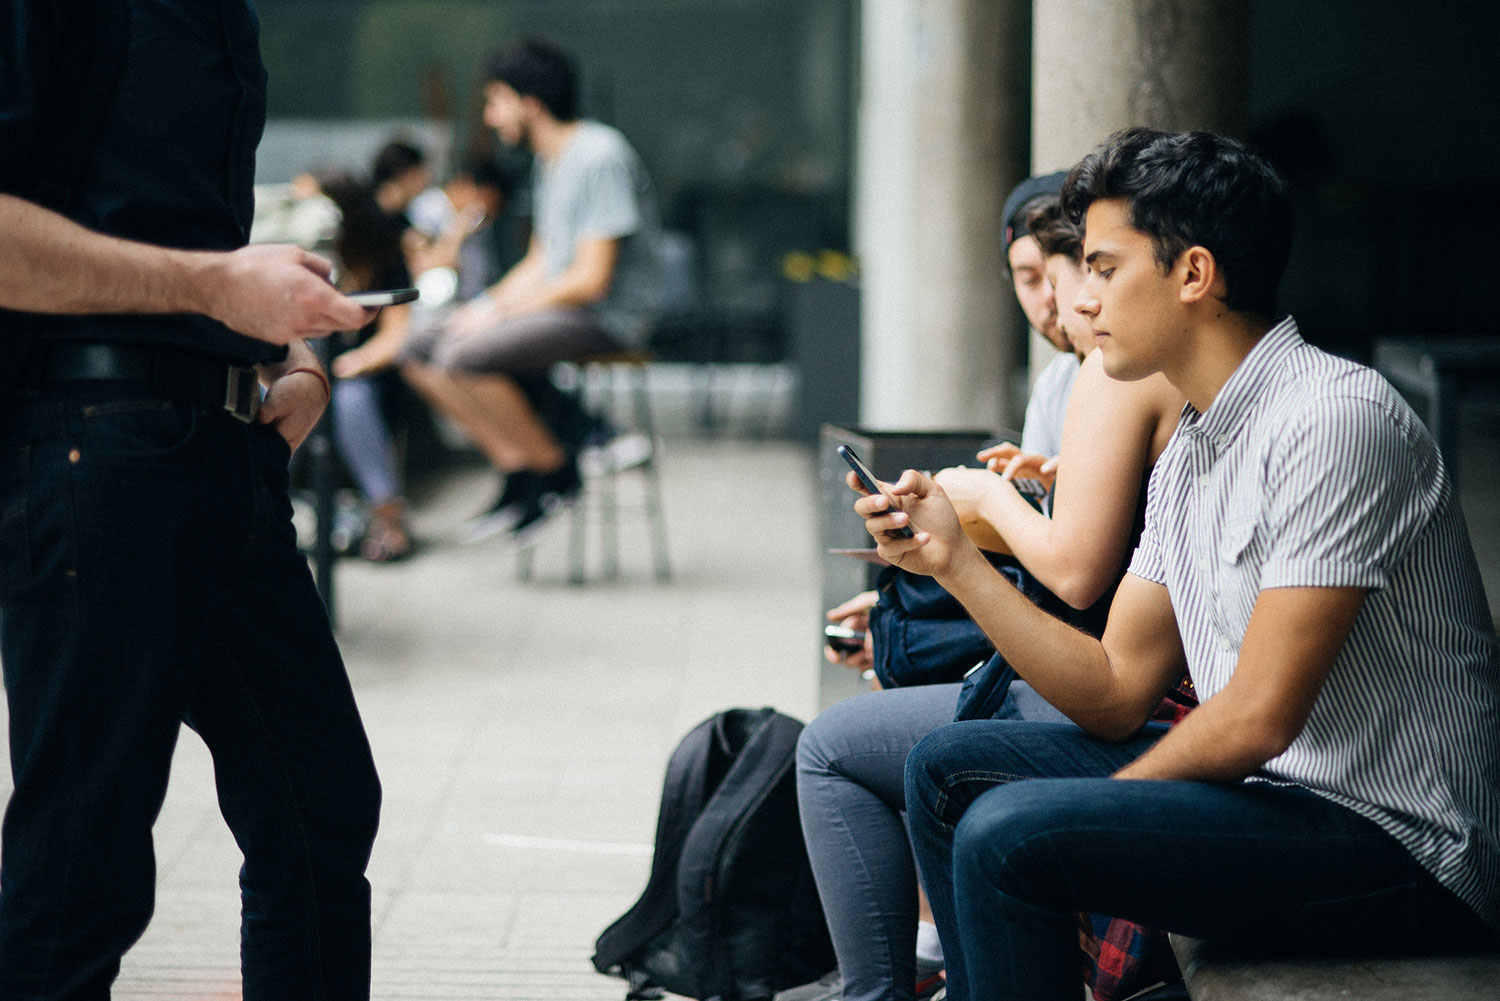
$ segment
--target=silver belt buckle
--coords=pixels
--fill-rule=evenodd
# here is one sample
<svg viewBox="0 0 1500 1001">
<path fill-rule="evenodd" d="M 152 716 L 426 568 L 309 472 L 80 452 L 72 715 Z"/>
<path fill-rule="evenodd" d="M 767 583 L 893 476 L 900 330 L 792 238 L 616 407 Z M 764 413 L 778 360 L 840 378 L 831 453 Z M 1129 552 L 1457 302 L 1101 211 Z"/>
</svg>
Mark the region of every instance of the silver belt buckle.
<svg viewBox="0 0 1500 1001">
<path fill-rule="evenodd" d="M 260 410 L 261 400 L 259 381 L 254 368 L 230 366 L 228 370 L 223 407 L 237 419 L 246 423 L 254 422 Z"/>
</svg>

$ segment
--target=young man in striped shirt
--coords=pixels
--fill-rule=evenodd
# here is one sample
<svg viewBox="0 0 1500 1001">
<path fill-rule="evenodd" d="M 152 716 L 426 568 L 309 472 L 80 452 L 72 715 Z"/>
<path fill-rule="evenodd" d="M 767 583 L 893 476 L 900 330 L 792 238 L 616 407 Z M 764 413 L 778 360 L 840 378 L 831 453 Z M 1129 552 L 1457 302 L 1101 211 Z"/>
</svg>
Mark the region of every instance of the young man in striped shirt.
<svg viewBox="0 0 1500 1001">
<path fill-rule="evenodd" d="M 907 762 L 907 798 L 919 862 L 944 944 L 952 999 L 1076 998 L 1075 912 L 1103 912 L 1193 936 L 1282 945 L 1396 949 L 1495 943 L 1500 923 L 1500 653 L 1458 501 L 1431 437 L 1393 390 L 1373 372 L 1304 344 L 1291 317 L 1274 320 L 1274 292 L 1288 256 L 1293 221 L 1284 183 L 1261 158 L 1223 137 L 1134 129 L 1118 134 L 1074 169 L 1064 190 L 1064 209 L 1085 222 L 1088 277 L 1077 308 L 1092 320 L 1110 376 L 1132 380 L 1160 371 L 1189 397 L 1180 427 L 1152 474 L 1144 535 L 1099 641 L 1039 612 L 998 576 L 965 538 L 940 487 L 909 470 L 891 490 L 896 508 L 877 495 L 856 502 L 885 559 L 935 577 L 959 598 L 1025 680 L 1078 725 L 979 720 L 944 727 L 919 744 Z M 1143 722 L 1185 665 L 1204 703 L 1167 734 Z M 889 532 L 908 523 L 917 533 L 908 541 Z"/>
</svg>

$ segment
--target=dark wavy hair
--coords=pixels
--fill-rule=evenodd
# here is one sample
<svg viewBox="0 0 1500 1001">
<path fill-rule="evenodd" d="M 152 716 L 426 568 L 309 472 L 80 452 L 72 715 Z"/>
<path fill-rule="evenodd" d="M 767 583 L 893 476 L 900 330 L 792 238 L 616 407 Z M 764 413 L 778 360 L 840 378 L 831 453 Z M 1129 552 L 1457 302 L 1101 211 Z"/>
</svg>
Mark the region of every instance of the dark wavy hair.
<svg viewBox="0 0 1500 1001">
<path fill-rule="evenodd" d="M 371 184 L 376 187 L 426 163 L 426 156 L 424 152 L 410 143 L 400 140 L 392 140 L 381 147 L 372 161 Z"/>
<path fill-rule="evenodd" d="M 504 83 L 522 96 L 535 97 L 558 121 L 569 122 L 578 119 L 578 74 L 572 58 L 560 47 L 543 39 L 531 38 L 517 42 L 491 58 L 485 69 L 485 81 Z"/>
<path fill-rule="evenodd" d="M 1294 220 L 1287 184 L 1266 160 L 1237 141 L 1207 132 L 1169 133 L 1137 126 L 1117 133 L 1074 167 L 1063 187 L 1062 204 L 1066 217 L 1081 226 L 1089 206 L 1098 199 L 1125 199 L 1131 225 L 1152 239 L 1155 259 L 1167 271 L 1190 246 L 1202 246 L 1212 253 L 1226 283 L 1225 305 L 1234 311 L 1274 318 L 1276 290 L 1290 254 Z"/>
<path fill-rule="evenodd" d="M 1051 198 L 1039 204 L 1028 213 L 1026 224 L 1028 231 L 1037 241 L 1044 256 L 1065 255 L 1077 264 L 1083 261 L 1083 229 L 1064 213 L 1059 199 Z"/>
<path fill-rule="evenodd" d="M 390 270 L 404 263 L 399 230 L 380 208 L 370 188 L 344 171 L 330 171 L 317 176 L 319 188 L 339 209 L 342 218 L 332 247 L 342 269 L 352 281 L 347 291 L 368 290 Z"/>
</svg>

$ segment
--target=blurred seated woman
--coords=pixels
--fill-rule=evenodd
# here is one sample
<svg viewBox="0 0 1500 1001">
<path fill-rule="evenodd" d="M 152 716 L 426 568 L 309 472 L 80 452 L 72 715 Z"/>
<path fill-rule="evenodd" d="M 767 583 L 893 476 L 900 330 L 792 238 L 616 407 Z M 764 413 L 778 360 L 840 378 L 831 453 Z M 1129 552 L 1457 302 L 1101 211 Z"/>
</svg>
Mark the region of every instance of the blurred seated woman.
<svg viewBox="0 0 1500 1001">
<path fill-rule="evenodd" d="M 334 436 L 337 449 L 369 505 L 369 523 L 359 550 L 363 558 L 380 563 L 401 559 L 410 554 L 412 545 L 394 447 L 382 405 L 382 397 L 400 383 L 392 366 L 407 336 L 412 312 L 409 304 L 383 308 L 374 320 L 358 331 L 331 334 Z M 340 172 L 318 178 L 319 188 L 343 214 L 334 247 L 338 262 L 338 286 L 345 293 L 409 287 L 410 278 L 402 251 L 402 225 L 382 211 L 368 187 Z"/>
</svg>

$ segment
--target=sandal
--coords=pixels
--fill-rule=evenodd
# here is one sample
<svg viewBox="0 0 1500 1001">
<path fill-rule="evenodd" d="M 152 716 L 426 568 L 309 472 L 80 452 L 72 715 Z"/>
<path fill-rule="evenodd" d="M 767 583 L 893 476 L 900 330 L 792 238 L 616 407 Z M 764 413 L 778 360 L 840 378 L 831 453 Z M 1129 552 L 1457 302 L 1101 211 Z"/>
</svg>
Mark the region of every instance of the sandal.
<svg viewBox="0 0 1500 1001">
<path fill-rule="evenodd" d="M 405 518 L 405 506 L 403 500 L 395 499 L 372 507 L 370 511 L 370 521 L 360 548 L 360 555 L 368 561 L 380 563 L 400 560 L 410 555 L 412 545 Z"/>
</svg>

